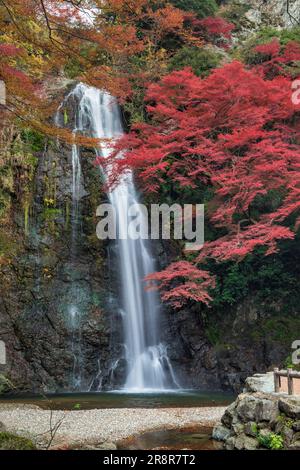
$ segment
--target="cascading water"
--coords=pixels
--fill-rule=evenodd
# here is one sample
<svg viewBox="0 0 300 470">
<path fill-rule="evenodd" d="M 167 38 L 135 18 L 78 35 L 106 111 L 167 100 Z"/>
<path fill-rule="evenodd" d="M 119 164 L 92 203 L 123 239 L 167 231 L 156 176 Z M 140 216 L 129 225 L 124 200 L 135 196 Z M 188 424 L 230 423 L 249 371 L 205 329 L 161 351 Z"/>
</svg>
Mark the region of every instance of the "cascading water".
<svg viewBox="0 0 300 470">
<path fill-rule="evenodd" d="M 110 201 L 115 210 L 118 234 L 117 247 L 118 252 L 121 290 L 121 301 L 123 313 L 124 341 L 125 352 L 127 361 L 127 376 L 123 389 L 133 391 L 163 390 L 177 387 L 176 381 L 166 350 L 159 337 L 159 300 L 156 292 L 148 292 L 144 290 L 143 280 L 147 275 L 155 270 L 154 261 L 144 239 L 133 240 L 127 237 L 127 215 L 128 207 L 138 204 L 138 199 L 133 180 L 132 172 L 128 172 L 119 183 L 109 194 Z M 79 83 L 72 93 L 78 101 L 77 131 L 89 131 L 92 136 L 103 139 L 117 140 L 123 133 L 123 129 L 119 106 L 114 98 L 106 92 Z M 96 151 L 103 156 L 108 157 L 111 152 L 111 146 L 106 144 Z M 138 214 L 139 220 L 143 220 L 143 213 Z"/>
</svg>

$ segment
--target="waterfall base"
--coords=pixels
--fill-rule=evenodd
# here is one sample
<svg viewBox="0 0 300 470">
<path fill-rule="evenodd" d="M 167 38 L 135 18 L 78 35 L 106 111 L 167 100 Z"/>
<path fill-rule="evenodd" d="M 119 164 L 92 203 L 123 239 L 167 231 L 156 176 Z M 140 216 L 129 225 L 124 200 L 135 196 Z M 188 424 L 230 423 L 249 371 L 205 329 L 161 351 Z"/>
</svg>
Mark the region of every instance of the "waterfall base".
<svg viewBox="0 0 300 470">
<path fill-rule="evenodd" d="M 125 385 L 123 390 L 128 392 L 147 393 L 157 391 L 157 392 L 175 390 L 181 388 L 175 377 L 173 369 L 167 354 L 167 349 L 161 342 L 160 344 L 148 347 L 139 355 L 135 359 L 129 363 L 129 371 Z"/>
</svg>

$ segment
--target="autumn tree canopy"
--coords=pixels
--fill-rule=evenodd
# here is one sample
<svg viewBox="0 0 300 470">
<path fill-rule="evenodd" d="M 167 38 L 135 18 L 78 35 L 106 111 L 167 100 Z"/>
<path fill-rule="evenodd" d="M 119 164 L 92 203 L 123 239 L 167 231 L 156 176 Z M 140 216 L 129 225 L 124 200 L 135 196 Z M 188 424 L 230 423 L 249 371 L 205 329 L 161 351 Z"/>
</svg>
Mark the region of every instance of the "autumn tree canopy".
<svg viewBox="0 0 300 470">
<path fill-rule="evenodd" d="M 230 260 L 240 260 L 260 247 L 264 247 L 266 256 L 277 251 L 279 240 L 292 239 L 299 227 L 300 191 L 299 122 L 299 106 L 292 103 L 291 78 L 289 68 L 300 59 L 300 45 L 290 42 L 282 51 L 276 42 L 257 48 L 255 52 L 264 58 L 248 70 L 242 63 L 235 61 L 215 70 L 209 77 L 202 79 L 194 75 L 189 68 L 166 75 L 159 83 L 150 85 L 146 96 L 147 110 L 151 122 L 136 125 L 130 134 L 124 137 L 118 146 L 128 149 L 123 160 L 115 160 L 116 174 L 129 167 L 137 171 L 140 182 L 148 193 L 159 193 L 164 184 L 168 182 L 180 192 L 189 189 L 199 194 L 198 203 L 206 202 L 206 222 L 215 228 L 217 235 L 211 240 L 207 241 L 192 263 L 181 261 L 148 278 L 160 282 L 160 287 L 165 290 L 164 299 L 173 301 L 176 306 L 181 306 L 185 299 L 196 299 L 208 303 L 207 288 L 212 288 L 214 281 L 204 269 L 205 263 L 210 257 L 218 262 Z M 202 201 L 203 189 L 210 189 L 211 195 L 208 201 Z M 176 279 L 180 281 L 178 287 L 173 287 Z"/>
</svg>

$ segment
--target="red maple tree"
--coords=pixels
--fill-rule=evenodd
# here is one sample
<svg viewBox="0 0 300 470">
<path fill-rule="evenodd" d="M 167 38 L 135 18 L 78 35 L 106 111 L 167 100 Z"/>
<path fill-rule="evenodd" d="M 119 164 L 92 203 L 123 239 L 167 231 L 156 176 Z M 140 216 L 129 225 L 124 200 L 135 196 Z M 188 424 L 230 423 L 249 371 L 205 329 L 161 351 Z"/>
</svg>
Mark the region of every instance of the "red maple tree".
<svg viewBox="0 0 300 470">
<path fill-rule="evenodd" d="M 200 185 L 211 188 L 213 195 L 206 207 L 206 220 L 221 233 L 215 240 L 207 241 L 192 263 L 186 261 L 173 264 L 163 271 L 147 278 L 159 281 L 159 286 L 164 292 L 163 297 L 179 307 L 187 298 L 208 303 L 207 289 L 213 287 L 213 279 L 207 271 L 203 271 L 203 264 L 209 258 L 219 261 L 234 259 L 239 260 L 263 245 L 266 255 L 278 251 L 278 241 L 293 238 L 299 224 L 300 197 L 299 108 L 291 101 L 291 78 L 277 73 L 271 81 L 262 72 L 262 63 L 249 71 L 242 63 L 235 61 L 214 71 L 209 77 L 202 79 L 195 76 L 190 69 L 173 72 L 158 83 L 149 86 L 146 99 L 150 123 L 141 123 L 119 142 L 116 151 L 127 148 L 124 158 L 114 160 L 116 173 L 120 174 L 128 167 L 135 169 L 140 182 L 148 192 L 158 192 L 162 182 L 171 181 L 181 188 L 196 188 Z M 283 56 L 278 56 L 272 43 L 272 52 L 260 47 L 257 51 L 267 56 L 267 61 L 285 64 L 300 57 L 299 51 L 294 44 L 287 45 Z M 269 197 L 271 204 L 266 203 Z"/>
</svg>

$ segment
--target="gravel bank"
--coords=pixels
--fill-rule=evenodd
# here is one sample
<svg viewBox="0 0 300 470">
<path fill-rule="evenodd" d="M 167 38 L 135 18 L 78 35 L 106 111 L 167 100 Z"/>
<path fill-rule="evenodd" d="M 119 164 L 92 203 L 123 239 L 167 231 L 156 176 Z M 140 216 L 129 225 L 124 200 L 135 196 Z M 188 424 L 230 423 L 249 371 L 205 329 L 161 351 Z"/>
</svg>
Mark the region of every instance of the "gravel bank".
<svg viewBox="0 0 300 470">
<path fill-rule="evenodd" d="M 199 424 L 212 426 L 219 421 L 225 409 L 224 407 L 201 407 L 197 408 L 137 409 L 105 409 L 61 411 L 53 411 L 51 423 L 56 424 L 63 416 L 63 421 L 55 437 L 53 445 L 61 445 L 65 443 L 72 445 L 78 443 L 89 443 L 114 442 L 141 432 L 158 428 L 168 428 Z M 50 418 L 50 411 L 41 409 L 33 405 L 0 405 L 0 420 L 5 426 L 7 430 L 22 435 L 30 436 L 38 445 L 42 446 L 44 441 L 49 440 Z"/>
</svg>

